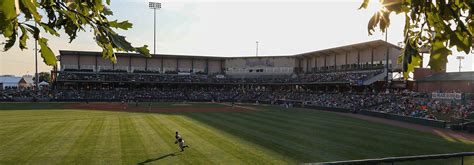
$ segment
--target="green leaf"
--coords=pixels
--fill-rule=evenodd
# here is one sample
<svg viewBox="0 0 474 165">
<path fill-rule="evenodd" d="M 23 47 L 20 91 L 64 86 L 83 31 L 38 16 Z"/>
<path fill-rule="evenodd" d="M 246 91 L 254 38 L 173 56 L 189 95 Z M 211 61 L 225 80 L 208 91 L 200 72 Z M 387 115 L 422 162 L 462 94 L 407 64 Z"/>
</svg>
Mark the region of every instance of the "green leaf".
<svg viewBox="0 0 474 165">
<path fill-rule="evenodd" d="M 54 5 L 54 0 L 41 0 L 40 4 L 43 6 L 43 5 L 48 7 Z"/>
<path fill-rule="evenodd" d="M 151 57 L 151 55 L 148 49 L 148 45 L 144 45 L 143 47 L 138 47 L 134 48 L 137 50 L 135 51 L 147 57 Z"/>
<path fill-rule="evenodd" d="M 15 8 L 15 1 L 13 0 L 0 0 L 0 17 L 2 21 L 6 20 L 6 22 L 7 22 L 16 18 L 17 16 L 17 14 Z M 5 22 L 0 22 L 0 23 L 4 23 Z"/>
<path fill-rule="evenodd" d="M 111 40 L 114 47 L 115 48 L 119 48 L 124 50 L 125 51 L 135 51 L 135 48 L 132 47 L 131 43 L 130 43 L 126 40 L 124 36 L 119 35 L 116 33 L 112 31 L 105 29 L 107 35 L 110 40 Z"/>
<path fill-rule="evenodd" d="M 20 0 L 20 5 L 21 5 L 26 8 L 29 12 L 30 13 L 32 14 L 36 22 L 42 21 L 41 20 L 42 16 L 38 13 L 37 8 L 37 4 L 36 6 L 37 1 L 27 0 Z"/>
<path fill-rule="evenodd" d="M 405 45 L 404 51 L 402 53 L 402 63 L 403 75 L 405 79 L 406 79 L 410 78 L 408 76 L 410 72 L 413 72 L 415 67 L 420 65 L 421 57 L 419 54 L 418 47 L 410 40 L 406 40 Z"/>
<path fill-rule="evenodd" d="M 102 11 L 104 9 L 104 5 L 102 4 L 102 0 L 94 0 L 94 7 L 96 11 Z"/>
<path fill-rule="evenodd" d="M 40 49 L 41 55 L 43 59 L 44 63 L 50 66 L 56 66 L 57 64 L 57 60 L 55 55 L 49 47 L 47 43 L 49 41 L 45 38 L 40 38 L 38 41 L 39 46 L 40 44 Z"/>
<path fill-rule="evenodd" d="M 58 32 L 52 27 L 50 27 L 50 25 L 40 22 L 39 25 L 47 32 L 57 37 L 58 37 L 60 36 Z"/>
<path fill-rule="evenodd" d="M 450 33 L 448 33 L 450 38 L 449 47 L 457 46 L 457 51 L 463 51 L 467 54 L 469 54 L 472 44 L 472 37 L 466 32 L 462 32 L 462 29 L 458 26 L 457 30 Z"/>
<path fill-rule="evenodd" d="M 104 8 L 102 12 L 104 15 L 108 16 L 113 15 L 113 13 L 109 8 L 105 7 Z"/>
<path fill-rule="evenodd" d="M 7 39 L 5 43 L 1 43 L 5 45 L 4 46 L 3 50 L 6 51 L 7 51 L 15 44 L 17 36 L 17 32 L 15 30 L 14 33 L 9 37 L 7 37 Z"/>
<path fill-rule="evenodd" d="M 25 27 L 20 25 L 21 26 L 19 26 L 22 32 L 22 34 L 20 38 L 20 43 L 19 45 L 20 49 L 27 49 L 27 45 L 26 43 L 29 38 L 28 34 L 27 33 L 27 29 L 26 31 Z"/>
<path fill-rule="evenodd" d="M 17 27 L 18 25 L 16 21 L 5 21 L 8 22 L 6 25 L 4 25 L 2 32 L 3 32 L 3 36 L 6 38 L 8 38 L 14 34 L 16 33 Z"/>
<path fill-rule="evenodd" d="M 33 37 L 37 40 L 39 39 L 39 35 L 40 31 L 39 28 L 36 27 L 32 25 L 26 24 L 22 24 L 25 25 L 28 27 L 27 29 L 32 35 L 33 33 Z"/>
<path fill-rule="evenodd" d="M 78 29 L 77 25 L 75 25 L 72 21 L 68 20 L 66 24 L 64 25 L 65 33 L 68 34 L 69 38 L 69 43 L 70 43 L 76 38 Z"/>
<path fill-rule="evenodd" d="M 133 27 L 131 26 L 134 25 L 130 23 L 127 21 L 119 22 L 116 20 L 114 21 L 109 22 L 110 27 L 118 28 L 120 29 L 127 30 Z"/>
<path fill-rule="evenodd" d="M 116 56 L 115 56 L 113 51 L 113 47 L 111 43 L 102 43 L 104 44 L 100 44 L 103 49 L 102 53 L 102 57 L 110 60 L 114 63 L 116 63 Z"/>
<path fill-rule="evenodd" d="M 452 51 L 446 48 L 442 41 L 436 40 L 432 42 L 431 53 L 429 64 L 430 68 L 435 71 L 441 71 L 446 69 L 447 57 L 447 56 L 452 54 Z"/>
</svg>

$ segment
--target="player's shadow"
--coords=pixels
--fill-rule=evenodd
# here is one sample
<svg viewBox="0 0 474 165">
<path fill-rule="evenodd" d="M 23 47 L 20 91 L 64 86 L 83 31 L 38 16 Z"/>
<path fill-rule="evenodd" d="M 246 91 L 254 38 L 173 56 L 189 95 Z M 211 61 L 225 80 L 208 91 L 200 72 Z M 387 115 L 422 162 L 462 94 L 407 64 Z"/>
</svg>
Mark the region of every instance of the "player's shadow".
<svg viewBox="0 0 474 165">
<path fill-rule="evenodd" d="M 178 152 L 172 152 L 174 153 L 170 153 L 159 157 L 158 158 L 148 159 L 142 162 L 137 163 L 137 165 L 145 165 L 145 164 L 160 160 L 171 156 L 177 156 L 181 154 Z"/>
</svg>

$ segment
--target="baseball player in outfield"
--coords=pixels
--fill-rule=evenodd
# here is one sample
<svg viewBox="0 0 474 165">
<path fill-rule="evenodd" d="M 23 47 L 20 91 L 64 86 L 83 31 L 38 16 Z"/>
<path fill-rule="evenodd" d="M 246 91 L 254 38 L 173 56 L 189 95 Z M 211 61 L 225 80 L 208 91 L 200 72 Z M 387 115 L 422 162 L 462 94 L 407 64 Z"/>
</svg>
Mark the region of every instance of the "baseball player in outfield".
<svg viewBox="0 0 474 165">
<path fill-rule="evenodd" d="M 185 148 L 190 146 L 185 145 L 184 142 L 183 138 L 179 134 L 177 131 L 175 137 L 176 139 L 175 144 L 178 144 L 181 150 L 182 153 L 184 151 L 184 147 Z"/>
</svg>

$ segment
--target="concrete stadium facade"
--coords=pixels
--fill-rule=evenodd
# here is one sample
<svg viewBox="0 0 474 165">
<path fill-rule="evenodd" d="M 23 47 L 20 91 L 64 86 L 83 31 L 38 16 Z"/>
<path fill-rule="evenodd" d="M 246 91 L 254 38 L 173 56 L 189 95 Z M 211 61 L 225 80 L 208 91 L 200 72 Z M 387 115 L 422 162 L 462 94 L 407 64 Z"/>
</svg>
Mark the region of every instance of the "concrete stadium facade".
<svg viewBox="0 0 474 165">
<path fill-rule="evenodd" d="M 121 71 L 131 73 L 141 71 L 163 73 L 184 73 L 191 74 L 195 73 L 208 74 L 225 74 L 231 76 L 249 76 L 272 75 L 287 75 L 303 73 L 331 72 L 379 68 L 386 68 L 391 71 L 401 71 L 401 65 L 396 63 L 397 59 L 401 52 L 401 48 L 390 43 L 380 40 L 366 42 L 348 45 L 294 55 L 278 56 L 267 56 L 249 57 L 199 56 L 158 54 L 151 57 L 147 58 L 139 54 L 131 53 L 116 53 L 117 63 L 112 63 L 110 60 L 102 58 L 100 52 L 93 52 L 61 50 L 59 58 L 60 62 L 60 67 L 58 71 L 79 70 L 86 70 L 94 72 L 109 71 Z"/>
</svg>

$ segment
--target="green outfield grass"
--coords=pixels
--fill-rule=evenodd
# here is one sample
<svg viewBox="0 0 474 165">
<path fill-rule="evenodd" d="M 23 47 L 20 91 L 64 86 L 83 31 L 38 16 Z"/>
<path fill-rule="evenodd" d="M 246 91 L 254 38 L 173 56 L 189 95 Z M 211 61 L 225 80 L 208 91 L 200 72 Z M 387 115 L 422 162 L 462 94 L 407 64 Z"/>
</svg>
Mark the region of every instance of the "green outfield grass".
<svg viewBox="0 0 474 165">
<path fill-rule="evenodd" d="M 446 138 L 416 131 L 347 117 L 328 112 L 299 109 L 285 109 L 269 106 L 258 106 L 263 111 L 246 112 L 173 113 L 169 114 L 135 113 L 83 110 L 60 110 L 61 104 L 24 104 L 0 104 L 0 160 L 0 164 L 163 164 L 294 164 L 306 162 L 315 162 L 414 155 L 474 151 L 474 145 L 451 138 Z M 179 152 L 178 147 L 174 142 L 174 131 L 180 131 L 185 141 L 190 147 L 184 152 Z M 474 163 L 474 157 L 466 158 L 467 163 Z M 214 106 L 200 103 L 195 106 Z M 443 163 L 457 163 L 458 159 Z M 155 106 L 167 106 L 167 104 Z"/>
<path fill-rule="evenodd" d="M 183 107 L 188 108 L 186 107 L 203 108 L 213 108 L 226 107 L 225 105 L 221 104 L 202 103 L 198 102 L 152 102 L 150 103 L 144 102 L 142 103 L 138 103 L 138 106 L 141 107 L 147 107 L 151 105 L 151 106 L 159 108 L 179 108 Z M 134 106 L 136 102 L 132 102 L 128 105 L 133 106 Z"/>
</svg>

